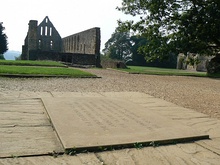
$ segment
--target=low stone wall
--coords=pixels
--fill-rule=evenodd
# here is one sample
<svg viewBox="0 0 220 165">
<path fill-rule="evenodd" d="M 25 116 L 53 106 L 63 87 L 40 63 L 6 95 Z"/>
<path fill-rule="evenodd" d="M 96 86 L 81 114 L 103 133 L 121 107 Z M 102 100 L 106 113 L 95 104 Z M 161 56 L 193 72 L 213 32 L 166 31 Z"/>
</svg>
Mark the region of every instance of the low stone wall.
<svg viewBox="0 0 220 165">
<path fill-rule="evenodd" d="M 60 53 L 56 52 L 46 51 L 34 50 L 30 50 L 29 53 L 29 60 L 45 60 L 56 61 L 60 61 Z"/>
<path fill-rule="evenodd" d="M 76 64 L 79 65 L 92 65 L 97 66 L 97 61 L 99 60 L 95 58 L 99 56 L 89 54 L 85 54 L 69 53 L 63 53 L 47 51 L 37 51 L 33 50 L 35 51 L 30 51 L 29 59 L 32 60 L 46 60 L 57 61 L 61 61 L 66 63 L 70 63 L 72 65 Z"/>
<path fill-rule="evenodd" d="M 60 55 L 60 59 L 61 57 L 60 61 L 70 63 L 73 65 L 75 64 L 82 65 L 96 65 L 96 56 L 94 55 L 88 54 L 84 54 L 68 53 L 63 53 L 61 54 Z"/>
<path fill-rule="evenodd" d="M 127 68 L 126 64 L 124 62 L 120 61 L 110 61 L 106 60 L 108 61 L 103 60 L 102 62 L 101 60 L 101 64 L 102 68 L 125 68 L 123 69 Z"/>
</svg>

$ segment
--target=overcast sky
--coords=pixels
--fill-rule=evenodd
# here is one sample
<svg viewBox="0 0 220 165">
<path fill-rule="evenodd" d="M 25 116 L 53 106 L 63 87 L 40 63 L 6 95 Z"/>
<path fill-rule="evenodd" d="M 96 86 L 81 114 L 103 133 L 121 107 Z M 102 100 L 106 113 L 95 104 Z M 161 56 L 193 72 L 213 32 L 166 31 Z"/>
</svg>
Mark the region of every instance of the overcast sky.
<svg viewBox="0 0 220 165">
<path fill-rule="evenodd" d="M 0 17 L 0 22 L 3 22 L 3 26 L 6 28 L 5 32 L 8 37 L 9 50 L 21 51 L 27 33 L 29 20 L 38 20 L 38 25 L 47 15 L 50 20 L 58 31 L 62 37 L 64 37 L 90 28 L 97 27 L 101 27 L 101 49 L 104 49 L 104 44 L 111 36 L 117 26 L 117 20 L 120 19 L 125 20 L 132 18 L 114 9 L 122 4 L 120 0 L 56 0 L 6 0 L 1 2 Z"/>
</svg>

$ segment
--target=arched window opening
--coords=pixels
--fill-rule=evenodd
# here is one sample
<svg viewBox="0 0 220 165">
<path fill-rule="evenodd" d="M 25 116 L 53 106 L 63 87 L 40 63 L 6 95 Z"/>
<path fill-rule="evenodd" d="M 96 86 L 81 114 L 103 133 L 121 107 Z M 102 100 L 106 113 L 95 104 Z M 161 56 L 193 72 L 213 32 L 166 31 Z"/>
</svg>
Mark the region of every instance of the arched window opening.
<svg viewBox="0 0 220 165">
<path fill-rule="evenodd" d="M 50 27 L 50 36 L 52 36 L 52 27 Z"/>
<path fill-rule="evenodd" d="M 41 45 L 42 45 L 40 38 L 38 41 L 38 48 L 41 49 Z"/>
<path fill-rule="evenodd" d="M 45 26 L 45 36 L 47 36 L 47 26 Z"/>
<path fill-rule="evenodd" d="M 50 41 L 50 49 L 53 50 L 53 41 Z"/>
<path fill-rule="evenodd" d="M 43 27 L 41 27 L 41 37 L 43 34 Z"/>
</svg>

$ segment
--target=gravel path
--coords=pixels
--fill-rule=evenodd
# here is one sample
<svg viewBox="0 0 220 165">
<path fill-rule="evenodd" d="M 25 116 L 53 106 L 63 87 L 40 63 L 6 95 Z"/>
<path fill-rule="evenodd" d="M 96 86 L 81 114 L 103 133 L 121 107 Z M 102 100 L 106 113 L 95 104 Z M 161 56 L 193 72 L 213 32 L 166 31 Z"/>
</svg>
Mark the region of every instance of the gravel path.
<svg viewBox="0 0 220 165">
<path fill-rule="evenodd" d="M 211 117 L 220 119 L 220 79 L 201 78 L 193 77 L 169 76 L 140 75 L 136 74 L 136 75 L 129 74 L 111 70 L 85 69 L 88 71 L 102 77 L 103 78 L 91 79 L 78 79 L 56 78 L 37 79 L 16 78 L 12 79 L 8 78 L 0 78 L 0 91 L 37 91 L 42 92 L 49 91 L 72 92 L 91 92 L 130 91 L 143 92 L 176 104 L 180 106 L 192 109 L 210 115 Z"/>
</svg>

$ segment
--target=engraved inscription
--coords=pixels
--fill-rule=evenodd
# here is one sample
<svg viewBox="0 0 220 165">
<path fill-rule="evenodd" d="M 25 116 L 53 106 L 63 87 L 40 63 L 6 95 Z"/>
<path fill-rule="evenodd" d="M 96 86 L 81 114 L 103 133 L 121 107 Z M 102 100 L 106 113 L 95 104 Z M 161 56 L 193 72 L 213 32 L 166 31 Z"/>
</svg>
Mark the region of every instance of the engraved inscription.
<svg viewBox="0 0 220 165">
<path fill-rule="evenodd" d="M 73 109 L 75 113 L 75 117 L 76 117 L 87 126 L 90 127 L 94 127 L 99 128 L 103 130 L 107 130 L 117 128 L 124 128 L 129 129 L 131 125 L 135 125 L 141 127 L 143 127 L 149 130 L 153 130 L 160 127 L 149 121 L 140 115 L 135 113 L 135 108 L 133 111 L 129 110 L 128 110 L 114 101 L 109 100 L 105 100 L 103 99 L 102 101 L 96 102 L 89 101 L 81 103 L 82 102 L 74 102 L 70 103 L 71 109 Z"/>
</svg>

